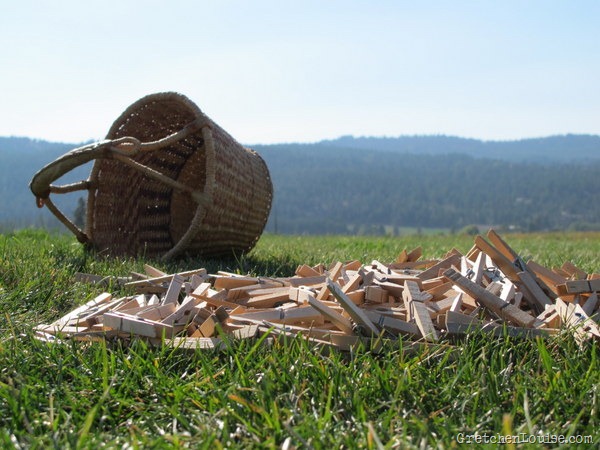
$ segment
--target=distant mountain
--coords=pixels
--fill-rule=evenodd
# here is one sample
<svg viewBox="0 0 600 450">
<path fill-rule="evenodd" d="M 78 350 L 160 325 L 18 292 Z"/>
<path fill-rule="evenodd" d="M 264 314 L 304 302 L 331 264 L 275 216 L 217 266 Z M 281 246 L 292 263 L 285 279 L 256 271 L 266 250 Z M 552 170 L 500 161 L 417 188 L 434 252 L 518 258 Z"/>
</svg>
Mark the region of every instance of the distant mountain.
<svg viewBox="0 0 600 450">
<path fill-rule="evenodd" d="M 308 145 L 289 144 L 276 146 L 255 147 L 267 162 L 275 188 L 274 205 L 267 229 L 288 233 L 391 232 L 399 227 L 459 229 L 471 224 L 504 226 L 526 231 L 573 228 L 600 228 L 600 158 L 594 161 L 547 164 L 505 161 L 497 159 L 476 158 L 462 154 L 421 155 L 326 146 L 322 144 Z"/>
<path fill-rule="evenodd" d="M 325 140 L 314 144 L 331 147 L 346 148 L 354 148 L 366 150 L 375 150 L 405 154 L 431 155 L 458 154 L 467 155 L 477 158 L 485 158 L 512 161 L 542 163 L 571 162 L 600 160 L 600 136 L 567 134 L 569 135 L 534 138 L 512 141 L 488 141 L 440 135 L 430 136 L 372 137 L 362 137 L 344 136 L 334 140 Z"/>
<path fill-rule="evenodd" d="M 471 224 L 481 224 L 511 227 L 522 230 L 575 229 L 600 228 L 600 136 L 567 135 L 510 142 L 488 142 L 445 136 L 423 136 L 388 138 L 348 137 L 308 144 L 253 145 L 266 161 L 274 184 L 274 204 L 266 230 L 284 233 L 395 233 L 402 227 L 459 229 Z M 58 225 L 47 211 L 37 209 L 28 184 L 35 172 L 67 151 L 81 145 L 58 143 L 12 137 L 0 139 L 0 230 L 33 225 Z M 84 192 L 53 197 L 68 216 L 73 214 L 79 198 L 88 196 Z M 64 177 L 62 184 L 88 178 L 90 164 Z"/>
</svg>

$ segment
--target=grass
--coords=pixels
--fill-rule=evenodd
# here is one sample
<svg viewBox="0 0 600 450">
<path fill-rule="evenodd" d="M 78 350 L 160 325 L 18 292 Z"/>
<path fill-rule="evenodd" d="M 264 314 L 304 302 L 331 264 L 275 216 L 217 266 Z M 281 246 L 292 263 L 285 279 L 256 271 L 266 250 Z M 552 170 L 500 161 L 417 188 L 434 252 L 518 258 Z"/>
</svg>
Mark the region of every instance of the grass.
<svg viewBox="0 0 600 450">
<path fill-rule="evenodd" d="M 600 441 L 599 404 L 600 368 L 597 342 L 580 348 L 566 335 L 550 340 L 521 341 L 474 335 L 456 344 L 460 351 L 413 354 L 403 353 L 401 341 L 378 356 L 360 348 L 350 354 L 318 352 L 299 338 L 267 345 L 261 341 L 230 342 L 225 350 L 192 352 L 170 347 L 153 348 L 138 340 L 126 348 L 119 343 L 50 345 L 33 339 L 31 328 L 38 323 L 51 321 L 100 293 L 96 287 L 71 282 L 72 273 L 80 271 L 104 275 L 125 275 L 131 270 L 142 271 L 143 259 L 112 260 L 95 258 L 72 239 L 35 230 L 0 236 L 0 448 L 280 448 L 287 445 L 303 448 L 455 448 L 477 439 L 497 439 L 504 435 L 542 436 L 546 443 L 510 445 L 506 448 L 574 448 L 571 444 L 559 444 L 560 438 L 593 439 L 578 448 L 596 448 Z M 155 261 L 150 263 L 170 271 L 202 267 L 209 269 L 277 276 L 291 274 L 298 264 L 357 259 L 367 263 L 372 259 L 391 260 L 405 247 L 409 249 L 421 244 L 425 258 L 440 257 L 454 246 L 465 253 L 473 243 L 470 236 L 425 236 L 396 238 L 318 237 L 292 237 L 264 235 L 255 250 L 241 259 L 221 261 L 184 260 L 167 266 Z M 586 271 L 600 271 L 600 234 L 594 234 L 506 235 L 507 241 L 523 255 L 551 267 L 570 259 Z M 498 447 L 481 443 L 477 447 Z"/>
</svg>

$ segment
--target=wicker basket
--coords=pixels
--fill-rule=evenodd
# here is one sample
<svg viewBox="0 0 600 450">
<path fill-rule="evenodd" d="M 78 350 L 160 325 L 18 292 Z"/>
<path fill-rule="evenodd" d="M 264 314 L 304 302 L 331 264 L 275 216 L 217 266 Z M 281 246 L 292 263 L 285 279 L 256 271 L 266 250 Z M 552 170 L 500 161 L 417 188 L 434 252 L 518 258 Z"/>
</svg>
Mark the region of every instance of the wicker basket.
<svg viewBox="0 0 600 450">
<path fill-rule="evenodd" d="M 242 146 L 204 114 L 194 103 L 181 94 L 168 92 L 149 95 L 132 104 L 114 123 L 104 141 L 75 149 L 46 166 L 33 177 L 30 188 L 38 200 L 38 206 L 46 205 L 81 241 L 112 255 L 143 255 L 168 259 L 184 254 L 216 257 L 248 251 L 255 245 L 266 224 L 272 201 L 272 185 L 266 164 L 257 153 Z M 75 226 L 50 200 L 50 193 L 62 193 L 88 189 L 86 231 Z M 56 186 L 50 184 L 70 170 L 91 160 L 95 162 L 89 179 L 72 185 Z"/>
</svg>

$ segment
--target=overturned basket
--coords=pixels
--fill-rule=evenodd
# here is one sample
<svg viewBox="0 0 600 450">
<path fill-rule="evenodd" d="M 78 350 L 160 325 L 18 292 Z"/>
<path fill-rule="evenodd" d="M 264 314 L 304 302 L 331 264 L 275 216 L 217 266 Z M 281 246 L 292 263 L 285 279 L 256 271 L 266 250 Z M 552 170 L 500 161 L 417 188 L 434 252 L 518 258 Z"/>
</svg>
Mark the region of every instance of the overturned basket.
<svg viewBox="0 0 600 450">
<path fill-rule="evenodd" d="M 259 238 L 267 221 L 272 199 L 272 186 L 267 166 L 257 153 L 242 146 L 204 114 L 193 102 L 181 94 L 168 92 L 149 95 L 132 104 L 113 124 L 105 141 L 78 148 L 62 156 L 39 171 L 29 184 L 41 208 L 44 204 L 75 234 L 79 241 L 112 255 L 143 255 L 169 259 L 184 253 L 206 256 L 221 256 L 250 250 Z M 77 190 L 88 190 L 86 230 L 79 229 L 50 201 L 50 194 L 71 192 Z M 74 168 L 95 159 L 89 180 L 65 186 L 55 186 L 50 184 Z"/>
</svg>

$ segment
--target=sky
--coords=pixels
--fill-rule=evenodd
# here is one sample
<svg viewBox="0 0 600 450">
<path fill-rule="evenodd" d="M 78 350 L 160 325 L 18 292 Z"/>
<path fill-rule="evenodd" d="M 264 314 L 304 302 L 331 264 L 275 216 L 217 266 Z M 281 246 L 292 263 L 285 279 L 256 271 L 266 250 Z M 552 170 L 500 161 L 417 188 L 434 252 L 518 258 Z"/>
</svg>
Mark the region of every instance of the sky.
<svg viewBox="0 0 600 450">
<path fill-rule="evenodd" d="M 20 136 L 71 143 L 102 139 L 122 111 L 139 98 L 155 92 L 176 91 L 188 96 L 202 111 L 243 144 L 320 141 L 345 135 L 366 136 L 389 136 L 442 134 L 488 140 L 507 140 L 563 134 L 600 134 L 600 1 L 509 0 L 501 1 L 254 0 L 140 1 L 123 0 L 49 1 L 0 1 L 4 5 L 0 19 L 0 136 Z"/>
</svg>

